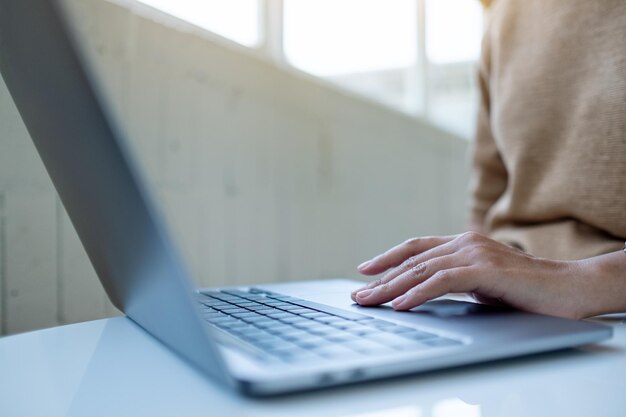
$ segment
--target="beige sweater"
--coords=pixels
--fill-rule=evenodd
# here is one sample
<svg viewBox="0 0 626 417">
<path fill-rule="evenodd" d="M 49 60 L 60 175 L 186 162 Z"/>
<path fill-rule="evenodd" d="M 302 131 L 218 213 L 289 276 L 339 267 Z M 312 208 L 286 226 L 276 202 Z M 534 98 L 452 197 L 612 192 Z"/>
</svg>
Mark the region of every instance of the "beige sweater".
<svg viewBox="0 0 626 417">
<path fill-rule="evenodd" d="M 472 223 L 479 225 L 495 239 L 517 246 L 534 255 L 556 259 L 579 259 L 621 249 L 626 239 L 626 0 L 495 0 L 490 11 L 490 18 L 484 41 L 479 76 L 482 97 L 476 139 L 473 146 Z"/>
</svg>

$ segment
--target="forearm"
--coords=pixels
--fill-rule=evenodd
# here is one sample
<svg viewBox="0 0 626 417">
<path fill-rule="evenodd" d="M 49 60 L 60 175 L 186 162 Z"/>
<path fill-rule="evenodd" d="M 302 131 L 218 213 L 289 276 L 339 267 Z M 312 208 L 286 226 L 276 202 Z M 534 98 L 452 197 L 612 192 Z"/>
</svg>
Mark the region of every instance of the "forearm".
<svg viewBox="0 0 626 417">
<path fill-rule="evenodd" d="M 583 317 L 589 317 L 602 314 L 626 312 L 626 254 L 623 250 L 579 261 L 577 261 L 577 278 L 581 280 L 579 287 L 584 293 L 582 294 L 583 308 L 580 315 Z"/>
</svg>

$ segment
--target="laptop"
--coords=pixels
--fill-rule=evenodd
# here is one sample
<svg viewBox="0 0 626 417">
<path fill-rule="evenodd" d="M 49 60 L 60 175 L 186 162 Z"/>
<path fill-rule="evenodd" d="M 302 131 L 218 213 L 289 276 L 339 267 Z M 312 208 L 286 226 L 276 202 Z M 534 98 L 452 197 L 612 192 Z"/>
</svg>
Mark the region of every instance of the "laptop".
<svg viewBox="0 0 626 417">
<path fill-rule="evenodd" d="M 577 346 L 610 338 L 613 330 L 606 326 L 445 299 L 433 301 L 406 313 L 384 307 L 364 308 L 353 304 L 348 294 L 362 283 L 342 279 L 193 290 L 189 276 L 176 253 L 119 130 L 100 99 L 68 24 L 68 17 L 60 3 L 53 0 L 0 0 L 0 70 L 16 105 L 92 263 L 111 301 L 139 326 L 218 384 L 255 396 L 267 396 L 421 372 Z"/>
</svg>

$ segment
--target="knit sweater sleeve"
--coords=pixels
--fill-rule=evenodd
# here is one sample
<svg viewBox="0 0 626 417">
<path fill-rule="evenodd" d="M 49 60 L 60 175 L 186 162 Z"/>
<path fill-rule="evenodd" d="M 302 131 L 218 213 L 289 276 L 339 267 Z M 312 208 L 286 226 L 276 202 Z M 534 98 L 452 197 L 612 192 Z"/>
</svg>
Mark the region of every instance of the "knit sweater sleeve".
<svg viewBox="0 0 626 417">
<path fill-rule="evenodd" d="M 491 125 L 491 98 L 490 83 L 491 61 L 491 49 L 489 39 L 489 31 L 486 32 L 483 42 L 481 58 L 478 70 L 478 80 L 480 99 L 476 132 L 471 151 L 472 175 L 470 186 L 470 229 L 484 231 L 485 218 L 489 210 L 505 191 L 507 184 L 507 172 L 501 155 L 493 136 Z"/>
</svg>

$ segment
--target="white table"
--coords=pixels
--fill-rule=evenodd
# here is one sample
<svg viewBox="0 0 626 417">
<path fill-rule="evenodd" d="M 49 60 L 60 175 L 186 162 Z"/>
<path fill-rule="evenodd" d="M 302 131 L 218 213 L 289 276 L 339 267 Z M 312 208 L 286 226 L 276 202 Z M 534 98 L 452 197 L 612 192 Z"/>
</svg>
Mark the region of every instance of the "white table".
<svg viewBox="0 0 626 417">
<path fill-rule="evenodd" d="M 615 326 L 615 336 L 611 341 L 583 348 L 402 378 L 270 399 L 249 399 L 223 389 L 197 372 L 153 339 L 127 318 L 112 318 L 0 338 L 0 417 L 33 416 L 150 416 L 237 416 L 309 416 L 321 417 L 348 416 L 371 417 L 548 416 L 626 416 L 626 326 L 623 318 L 603 319 Z"/>
</svg>

